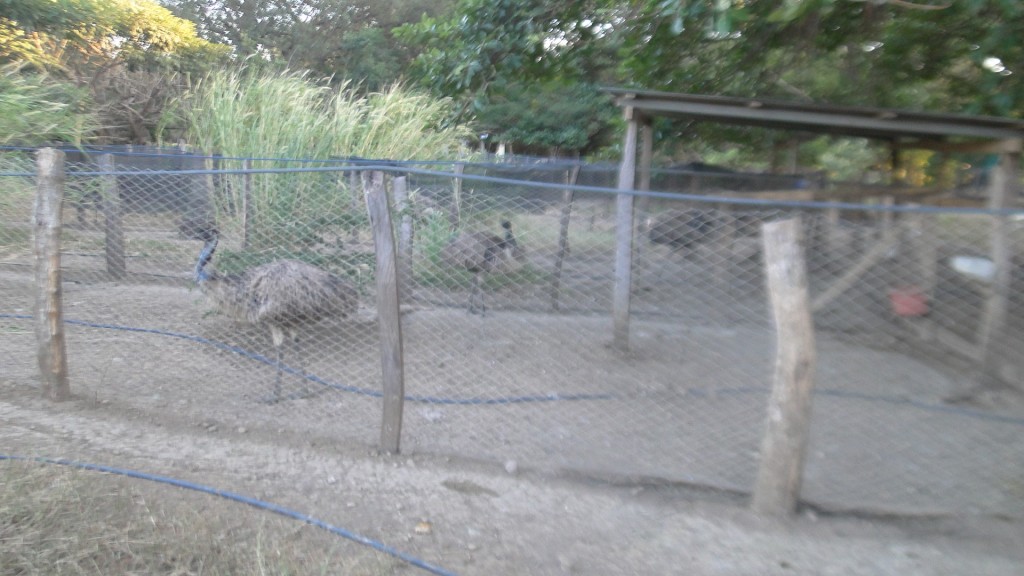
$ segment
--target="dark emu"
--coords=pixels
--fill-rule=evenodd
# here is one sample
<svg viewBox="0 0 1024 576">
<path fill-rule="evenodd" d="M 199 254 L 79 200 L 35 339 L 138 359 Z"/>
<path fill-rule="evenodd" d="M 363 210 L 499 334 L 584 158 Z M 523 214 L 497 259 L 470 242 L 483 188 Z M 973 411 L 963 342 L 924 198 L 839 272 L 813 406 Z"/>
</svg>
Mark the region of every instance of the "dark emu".
<svg viewBox="0 0 1024 576">
<path fill-rule="evenodd" d="M 504 237 L 485 232 L 463 232 L 452 238 L 445 246 L 442 253 L 442 259 L 450 267 L 464 269 L 473 274 L 473 286 L 469 297 L 468 312 L 472 314 L 478 313 L 482 316 L 486 315 L 486 307 L 483 296 L 483 275 L 504 268 L 512 259 L 522 260 L 523 253 L 512 231 L 511 221 L 503 220 L 500 224 L 504 230 Z"/>
<path fill-rule="evenodd" d="M 237 321 L 269 328 L 276 353 L 277 371 L 272 395 L 267 402 L 273 403 L 281 400 L 282 360 L 282 349 L 286 334 L 296 348 L 300 328 L 330 317 L 347 317 L 356 311 L 358 304 L 358 293 L 354 286 L 346 280 L 310 264 L 294 260 L 278 260 L 257 266 L 236 274 L 223 274 L 207 268 L 217 247 L 219 235 L 215 228 L 199 231 L 199 237 L 205 241 L 195 268 L 194 280 L 204 294 L 212 300 L 218 308 Z"/>
</svg>

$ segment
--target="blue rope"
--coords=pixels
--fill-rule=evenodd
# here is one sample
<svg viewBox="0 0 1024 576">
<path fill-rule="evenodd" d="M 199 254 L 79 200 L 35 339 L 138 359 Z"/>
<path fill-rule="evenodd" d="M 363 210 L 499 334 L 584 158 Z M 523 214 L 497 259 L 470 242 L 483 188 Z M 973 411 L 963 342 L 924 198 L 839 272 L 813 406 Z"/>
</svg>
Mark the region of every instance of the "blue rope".
<svg viewBox="0 0 1024 576">
<path fill-rule="evenodd" d="M 134 176 L 264 174 L 316 173 L 328 172 L 378 171 L 441 177 L 516 186 L 527 184 L 533 188 L 563 191 L 568 189 L 579 192 L 589 192 L 610 195 L 625 195 L 665 199 L 705 204 L 715 204 L 764 208 L 787 208 L 811 210 L 823 210 L 834 209 L 867 212 L 939 214 L 959 214 L 1005 216 L 1024 215 L 1024 210 L 1017 208 L 985 208 L 899 205 L 891 206 L 838 202 L 775 200 L 735 197 L 718 197 L 710 198 L 704 195 L 601 187 L 516 179 L 414 168 L 387 161 L 370 161 L 359 166 L 338 166 L 295 168 L 264 168 L 220 170 L 197 169 L 193 170 L 123 170 L 74 172 L 74 176 Z M 3 172 L 0 176 L 35 177 L 35 172 Z"/>
<path fill-rule="evenodd" d="M 920 410 L 966 417 L 1020 426 L 1024 426 L 1024 418 L 995 414 L 957 406 L 939 405 L 898 397 L 892 397 L 817 387 L 813 393 L 817 395 L 909 406 Z M 515 404 L 564 401 L 619 400 L 627 398 L 621 395 L 609 393 L 601 394 L 553 394 L 490 398 L 471 397 L 467 398 L 455 398 L 413 395 L 405 395 L 406 400 L 427 404 L 450 405 L 511 405 Z M 232 345 L 198 336 L 168 331 L 65 319 L 65 323 L 95 328 L 119 330 L 173 337 L 208 345 L 276 367 L 278 363 L 263 356 Z M 382 397 L 383 392 L 329 382 L 315 375 L 304 373 L 281 363 L 281 370 L 332 389 L 378 398 Z M 717 396 L 730 396 L 750 394 L 767 394 L 769 390 L 762 387 L 733 387 L 716 390 L 692 388 L 682 391 L 686 395 L 702 398 Z M 0 313 L 0 318 L 21 319 L 32 319 L 27 315 Z"/>
<path fill-rule="evenodd" d="M 377 398 L 383 397 L 383 393 L 379 391 L 330 382 L 312 374 L 307 374 L 299 370 L 256 353 L 229 344 L 195 335 L 162 330 L 91 322 L 65 318 L 64 323 L 93 328 L 117 330 L 158 335 L 181 339 L 207 345 L 275 367 L 280 367 L 282 371 L 332 389 Z M 561 401 L 607 400 L 620 397 L 613 394 L 563 394 L 553 393 L 544 395 L 532 395 L 494 398 L 473 397 L 467 398 L 453 398 L 417 395 L 405 395 L 405 399 L 414 402 L 443 405 L 504 405 Z M 19 319 L 32 319 L 30 315 L 0 314 L 0 318 Z"/>
<path fill-rule="evenodd" d="M 395 549 L 377 541 L 294 510 L 247 496 L 183 480 L 131 470 L 67 460 L 0 454 L 0 460 L 22 461 L 65 466 L 86 470 L 101 472 L 166 484 L 212 495 L 252 506 L 259 509 L 268 511 L 312 525 L 401 560 L 411 565 L 440 576 L 455 576 L 453 573 Z"/>
</svg>

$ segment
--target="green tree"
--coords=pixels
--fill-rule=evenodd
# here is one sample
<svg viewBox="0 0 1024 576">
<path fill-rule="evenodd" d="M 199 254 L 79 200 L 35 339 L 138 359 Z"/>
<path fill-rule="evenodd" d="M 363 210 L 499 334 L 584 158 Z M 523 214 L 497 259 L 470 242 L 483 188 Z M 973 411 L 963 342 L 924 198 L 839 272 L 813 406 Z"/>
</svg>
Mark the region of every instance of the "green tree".
<svg viewBox="0 0 1024 576">
<path fill-rule="evenodd" d="M 406 66 L 414 55 L 391 36 L 391 29 L 425 14 L 436 14 L 454 5 L 454 0 L 270 0 L 257 2 L 237 0 L 167 0 L 167 4 L 180 16 L 196 22 L 200 35 L 206 39 L 231 46 L 238 59 L 265 62 L 273 66 L 310 71 L 315 77 L 328 76 L 340 83 L 351 80 L 366 90 L 379 90 L 399 80 Z"/>
<path fill-rule="evenodd" d="M 669 91 L 781 98 L 849 104 L 965 112 L 1020 117 L 1024 112 L 1024 85 L 1017 80 L 1024 67 L 1024 3 L 995 0 L 878 0 L 870 2 L 851 0 L 460 0 L 454 10 L 441 17 L 427 17 L 396 32 L 407 44 L 423 48 L 412 69 L 435 93 L 460 99 L 465 110 L 481 111 L 504 98 L 500 93 L 512 84 L 543 82 L 558 78 Z M 676 123 L 660 133 L 675 134 L 685 127 Z"/>
<path fill-rule="evenodd" d="M 617 114 L 617 110 L 608 98 L 591 85 L 582 83 L 569 83 L 561 81 L 551 81 L 546 83 L 516 84 L 507 87 L 477 112 L 476 129 L 487 134 L 490 141 L 516 142 L 520 151 L 539 154 L 586 154 L 607 143 L 604 137 L 610 132 L 611 121 Z"/>
<path fill-rule="evenodd" d="M 150 142 L 154 137 L 153 130 L 159 125 L 166 105 L 184 84 L 181 75 L 204 72 L 228 55 L 227 48 L 199 38 L 192 23 L 172 15 L 170 11 L 149 0 L 0 0 L 0 62 L 31 69 L 88 91 L 93 109 L 90 116 L 98 128 L 91 136 L 111 141 Z"/>
</svg>

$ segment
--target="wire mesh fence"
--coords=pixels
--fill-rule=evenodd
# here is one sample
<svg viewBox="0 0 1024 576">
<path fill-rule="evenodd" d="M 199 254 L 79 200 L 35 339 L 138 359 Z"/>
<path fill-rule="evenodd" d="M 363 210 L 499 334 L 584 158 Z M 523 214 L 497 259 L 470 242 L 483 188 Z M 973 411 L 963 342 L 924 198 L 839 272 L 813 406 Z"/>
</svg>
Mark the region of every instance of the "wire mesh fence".
<svg viewBox="0 0 1024 576">
<path fill-rule="evenodd" d="M 760 224 L 786 216 L 802 217 L 818 347 L 816 389 L 804 487 L 804 499 L 832 508 L 889 511 L 1024 514 L 1023 406 L 1012 401 L 980 406 L 946 402 L 971 384 L 979 357 L 978 340 L 991 296 L 991 271 L 986 263 L 993 222 L 1003 226 L 1014 255 L 1005 317 L 991 347 L 1004 381 L 1020 383 L 1019 351 L 1024 349 L 1024 303 L 1021 296 L 1024 223 L 1008 214 L 933 209 L 908 211 L 807 204 L 732 204 L 721 198 L 641 196 L 636 199 L 629 351 L 612 346 L 612 296 L 615 280 L 615 195 L 592 188 L 607 171 L 592 173 L 587 187 L 562 186 L 587 172 L 572 166 L 511 168 L 475 166 L 450 172 L 395 167 L 391 172 L 401 288 L 406 402 L 402 435 L 403 449 L 610 478 L 679 483 L 746 493 L 753 485 L 772 377 L 775 345 L 761 258 Z M 170 170 L 134 165 L 131 157 L 114 156 L 109 166 L 92 157 L 68 162 L 61 254 L 72 388 L 75 394 L 152 414 L 172 414 L 185 421 L 292 433 L 306 438 L 373 446 L 380 429 L 382 392 L 374 244 L 358 171 L 340 166 L 287 168 L 269 161 L 217 159 L 174 159 Z M 3 156 L 0 208 L 0 348 L 6 385 L 33 386 L 38 379 L 31 322 L 34 292 L 30 213 L 36 189 L 32 156 L 12 153 Z M 530 173 L 533 181 L 507 178 Z"/>
</svg>

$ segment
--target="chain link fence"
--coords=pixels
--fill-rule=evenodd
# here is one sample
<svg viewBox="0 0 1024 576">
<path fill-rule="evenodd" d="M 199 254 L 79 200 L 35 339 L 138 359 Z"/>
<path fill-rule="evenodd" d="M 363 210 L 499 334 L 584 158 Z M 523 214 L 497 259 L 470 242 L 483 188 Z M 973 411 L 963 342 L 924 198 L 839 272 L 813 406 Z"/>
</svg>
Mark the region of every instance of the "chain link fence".
<svg viewBox="0 0 1024 576">
<path fill-rule="evenodd" d="M 675 483 L 744 494 L 753 486 L 776 350 L 761 261 L 760 225 L 777 218 L 801 217 L 819 350 L 803 499 L 827 508 L 895 512 L 1024 514 L 1024 406 L 1011 393 L 997 403 L 959 404 L 947 401 L 971 386 L 980 357 L 978 341 L 991 291 L 988 249 L 994 221 L 1004 227 L 1013 258 L 1006 317 L 988 352 L 1005 382 L 1020 384 L 1024 343 L 1024 223 L 1018 215 L 977 211 L 741 202 L 715 197 L 649 195 L 636 198 L 629 352 L 612 346 L 612 296 L 615 279 L 615 197 L 608 167 L 469 165 L 457 170 L 392 166 L 393 212 L 398 247 L 406 392 L 401 448 L 619 481 Z M 374 245 L 358 171 L 344 167 L 248 160 L 113 156 L 108 166 L 93 156 L 68 160 L 61 253 L 68 355 L 73 394 L 158 417 L 373 447 L 381 426 L 381 369 Z M 12 152 L 0 157 L 0 344 L 5 386 L 36 386 L 39 380 L 32 329 L 34 290 L 30 216 L 35 192 L 35 166 L 30 154 Z M 273 316 L 274 302 L 304 300 L 289 315 Z"/>
</svg>

